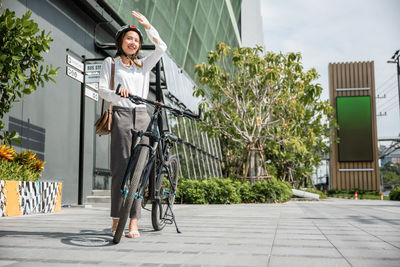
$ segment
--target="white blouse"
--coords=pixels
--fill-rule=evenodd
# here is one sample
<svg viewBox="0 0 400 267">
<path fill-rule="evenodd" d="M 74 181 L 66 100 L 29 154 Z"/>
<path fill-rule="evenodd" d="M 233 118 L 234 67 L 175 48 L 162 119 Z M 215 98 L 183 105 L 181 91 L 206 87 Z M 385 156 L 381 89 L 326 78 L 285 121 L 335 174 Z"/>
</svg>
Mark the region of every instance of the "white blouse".
<svg viewBox="0 0 400 267">
<path fill-rule="evenodd" d="M 143 64 L 141 69 L 134 64 L 129 67 L 125 66 L 120 57 L 115 57 L 114 91 L 110 90 L 111 66 L 112 57 L 107 57 L 103 62 L 100 73 L 99 88 L 99 95 L 107 101 L 112 103 L 115 106 L 135 108 L 136 107 L 146 105 L 135 105 L 128 99 L 118 96 L 115 92 L 115 90 L 120 83 L 122 88 L 128 89 L 132 94 L 137 95 L 143 98 L 147 98 L 149 90 L 149 74 L 151 70 L 156 64 L 167 49 L 167 45 L 163 42 L 158 33 L 153 26 L 148 30 L 146 30 L 147 35 L 153 44 L 155 44 L 155 50 L 149 55 L 142 59 L 137 60 L 139 64 Z"/>
</svg>

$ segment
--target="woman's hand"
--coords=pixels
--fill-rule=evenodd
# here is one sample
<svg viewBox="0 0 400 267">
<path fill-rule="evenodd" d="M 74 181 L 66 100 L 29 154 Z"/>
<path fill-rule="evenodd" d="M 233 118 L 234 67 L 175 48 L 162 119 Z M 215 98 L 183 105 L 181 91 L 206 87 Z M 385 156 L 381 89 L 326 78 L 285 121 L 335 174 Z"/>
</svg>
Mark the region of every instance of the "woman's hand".
<svg viewBox="0 0 400 267">
<path fill-rule="evenodd" d="M 147 29 L 145 30 L 149 30 L 151 27 L 151 25 L 145 16 L 140 13 L 136 11 L 133 11 L 131 12 L 134 17 L 137 18 L 139 23 L 143 25 Z"/>
<path fill-rule="evenodd" d="M 122 97 L 126 98 L 130 96 L 132 94 L 131 91 L 130 93 L 128 89 L 120 88 L 118 94 Z"/>
</svg>

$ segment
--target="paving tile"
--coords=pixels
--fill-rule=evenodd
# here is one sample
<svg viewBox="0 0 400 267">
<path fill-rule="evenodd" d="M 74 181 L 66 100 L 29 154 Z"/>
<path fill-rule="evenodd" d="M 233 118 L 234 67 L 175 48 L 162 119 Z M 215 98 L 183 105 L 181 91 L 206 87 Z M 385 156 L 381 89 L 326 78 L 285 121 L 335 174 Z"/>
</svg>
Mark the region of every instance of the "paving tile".
<svg viewBox="0 0 400 267">
<path fill-rule="evenodd" d="M 340 257 L 334 257 L 336 258 L 320 256 L 319 257 L 299 256 L 294 257 L 294 256 L 289 257 L 285 256 L 272 256 L 269 262 L 268 266 L 271 267 L 293 266 L 300 267 L 305 267 L 320 266 L 327 267 L 350 266 L 350 264 L 344 259 Z"/>
<path fill-rule="evenodd" d="M 398 267 L 399 265 L 399 260 L 397 259 L 384 259 L 386 260 L 378 259 L 370 259 L 372 258 L 363 259 L 355 258 L 357 259 L 349 258 L 350 263 L 355 267 L 374 267 L 378 266 L 381 267 Z"/>
</svg>

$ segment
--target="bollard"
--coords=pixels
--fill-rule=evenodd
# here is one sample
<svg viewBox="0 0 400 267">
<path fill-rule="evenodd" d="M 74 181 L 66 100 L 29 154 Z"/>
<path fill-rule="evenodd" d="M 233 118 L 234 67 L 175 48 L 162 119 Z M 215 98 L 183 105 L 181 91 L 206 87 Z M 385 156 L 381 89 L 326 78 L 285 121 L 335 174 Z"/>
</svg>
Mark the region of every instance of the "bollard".
<svg viewBox="0 0 400 267">
<path fill-rule="evenodd" d="M 356 199 L 358 199 L 357 195 L 357 191 L 356 191 L 354 197 L 354 199 L 358 200 Z"/>
<path fill-rule="evenodd" d="M 380 200 L 383 200 L 383 192 L 381 192 L 380 195 Z"/>
</svg>

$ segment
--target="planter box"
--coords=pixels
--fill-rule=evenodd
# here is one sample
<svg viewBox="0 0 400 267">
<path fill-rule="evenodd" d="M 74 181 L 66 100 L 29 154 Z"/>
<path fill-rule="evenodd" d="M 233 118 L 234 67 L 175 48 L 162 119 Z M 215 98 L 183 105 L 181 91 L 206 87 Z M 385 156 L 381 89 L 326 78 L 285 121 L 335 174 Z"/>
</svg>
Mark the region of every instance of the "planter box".
<svg viewBox="0 0 400 267">
<path fill-rule="evenodd" d="M 62 184 L 61 182 L 39 182 L 17 181 L 8 181 L 0 180 L 0 216 L 12 216 L 43 213 L 58 212 L 61 210 Z"/>
</svg>

